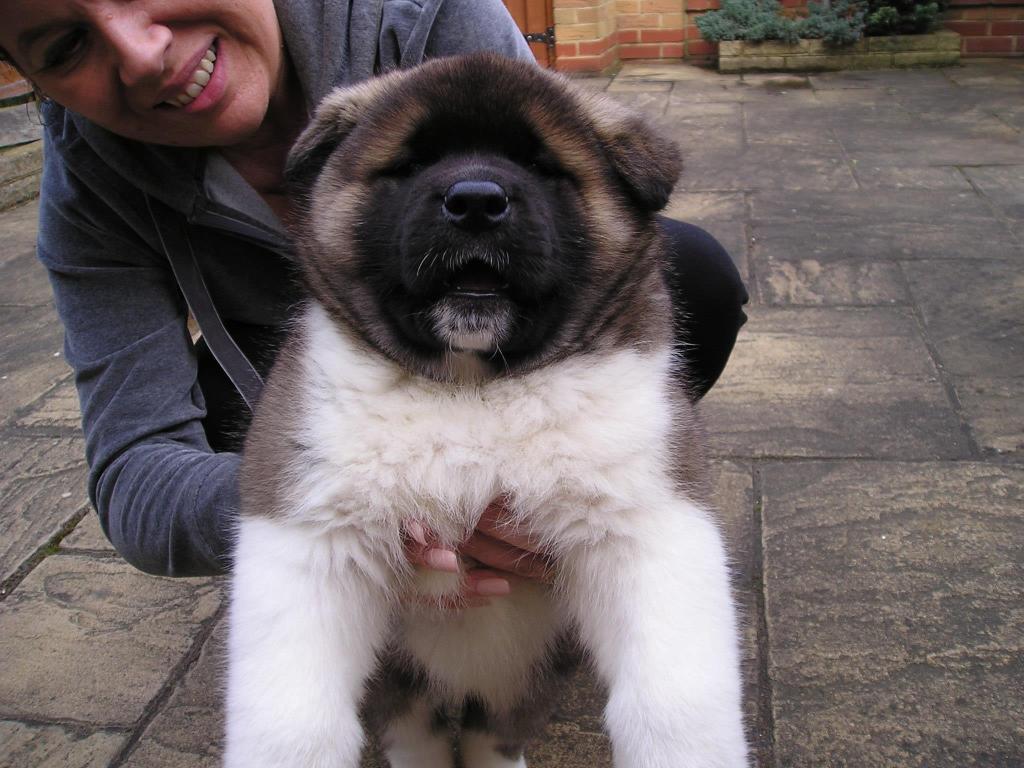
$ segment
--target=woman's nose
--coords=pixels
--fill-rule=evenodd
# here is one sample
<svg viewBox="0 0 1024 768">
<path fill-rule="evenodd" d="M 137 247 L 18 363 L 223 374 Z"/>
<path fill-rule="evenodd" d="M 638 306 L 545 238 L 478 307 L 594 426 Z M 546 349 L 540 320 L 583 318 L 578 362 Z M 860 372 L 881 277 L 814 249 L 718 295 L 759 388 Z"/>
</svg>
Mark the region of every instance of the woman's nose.
<svg viewBox="0 0 1024 768">
<path fill-rule="evenodd" d="M 120 10 L 108 12 L 104 21 L 104 33 L 116 56 L 120 79 L 127 87 L 162 78 L 166 65 L 166 54 L 172 40 L 172 31 L 166 26 L 153 22 L 149 15 L 133 8 L 133 4 L 124 4 Z"/>
</svg>

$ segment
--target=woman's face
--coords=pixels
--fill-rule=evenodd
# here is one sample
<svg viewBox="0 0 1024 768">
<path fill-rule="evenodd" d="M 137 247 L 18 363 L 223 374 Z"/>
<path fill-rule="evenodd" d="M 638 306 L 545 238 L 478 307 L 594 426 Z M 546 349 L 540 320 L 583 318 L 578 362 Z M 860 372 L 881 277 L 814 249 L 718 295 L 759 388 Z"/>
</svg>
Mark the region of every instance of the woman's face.
<svg viewBox="0 0 1024 768">
<path fill-rule="evenodd" d="M 272 0 L 2 0 L 4 22 L 0 29 L 0 46 L 47 97 L 119 135 L 150 143 L 180 146 L 233 146 L 251 137 L 263 122 L 272 98 L 282 89 L 286 76 L 281 35 Z"/>
</svg>

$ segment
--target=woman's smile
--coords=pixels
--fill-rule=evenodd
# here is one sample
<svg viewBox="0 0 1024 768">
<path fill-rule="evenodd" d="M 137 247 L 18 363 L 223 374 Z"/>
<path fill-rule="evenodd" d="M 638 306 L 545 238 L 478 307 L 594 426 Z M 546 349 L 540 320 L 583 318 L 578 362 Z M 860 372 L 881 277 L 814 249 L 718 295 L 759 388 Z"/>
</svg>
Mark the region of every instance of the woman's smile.
<svg viewBox="0 0 1024 768">
<path fill-rule="evenodd" d="M 157 145 L 232 147 L 255 139 L 269 118 L 293 104 L 294 95 L 287 94 L 288 65 L 272 0 L 253 0 L 245 3 L 223 0 L 3 0 L 13 7 L 14 24 L 0 28 L 0 45 L 43 93 L 68 109 L 121 136 Z"/>
</svg>

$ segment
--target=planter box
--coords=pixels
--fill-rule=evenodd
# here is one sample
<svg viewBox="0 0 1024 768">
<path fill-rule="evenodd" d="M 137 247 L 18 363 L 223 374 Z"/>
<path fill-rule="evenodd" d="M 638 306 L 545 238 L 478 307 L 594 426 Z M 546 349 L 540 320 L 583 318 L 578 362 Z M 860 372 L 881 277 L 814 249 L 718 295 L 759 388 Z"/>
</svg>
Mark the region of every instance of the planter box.
<svg viewBox="0 0 1024 768">
<path fill-rule="evenodd" d="M 959 64 L 960 55 L 960 36 L 951 30 L 940 30 L 929 34 L 864 38 L 851 45 L 838 47 L 828 46 L 821 40 L 801 40 L 793 44 L 777 41 L 752 42 L 742 41 L 724 41 L 719 43 L 719 72 L 776 71 L 814 71 L 926 66 L 946 66 Z"/>
</svg>

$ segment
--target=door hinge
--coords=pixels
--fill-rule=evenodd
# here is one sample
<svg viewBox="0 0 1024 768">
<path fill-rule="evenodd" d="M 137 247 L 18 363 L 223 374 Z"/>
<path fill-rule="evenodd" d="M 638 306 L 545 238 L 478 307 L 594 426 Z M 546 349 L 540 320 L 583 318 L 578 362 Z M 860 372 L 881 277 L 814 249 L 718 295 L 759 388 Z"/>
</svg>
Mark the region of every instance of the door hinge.
<svg viewBox="0 0 1024 768">
<path fill-rule="evenodd" d="M 550 48 L 554 47 L 556 42 L 555 35 L 555 30 L 554 26 L 549 26 L 544 33 L 526 33 L 524 36 L 527 42 L 532 43 L 544 43 Z"/>
</svg>

